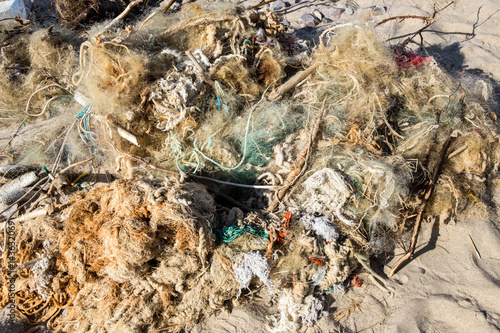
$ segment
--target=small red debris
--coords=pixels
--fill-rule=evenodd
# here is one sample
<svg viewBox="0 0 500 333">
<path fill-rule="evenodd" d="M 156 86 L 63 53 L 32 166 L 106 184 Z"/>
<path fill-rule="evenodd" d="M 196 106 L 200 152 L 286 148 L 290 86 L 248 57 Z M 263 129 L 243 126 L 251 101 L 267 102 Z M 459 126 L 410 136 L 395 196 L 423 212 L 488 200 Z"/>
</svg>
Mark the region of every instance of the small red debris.
<svg viewBox="0 0 500 333">
<path fill-rule="evenodd" d="M 310 261 L 315 263 L 320 266 L 324 265 L 324 261 L 321 260 L 313 257 L 310 257 L 309 260 Z"/>
<path fill-rule="evenodd" d="M 280 245 L 283 245 L 285 237 L 290 227 L 290 223 L 292 218 L 292 214 L 291 211 L 284 215 L 283 221 L 281 225 L 280 232 L 279 230 L 278 236 L 276 240 Z"/>
<path fill-rule="evenodd" d="M 357 275 L 354 275 L 350 281 L 351 285 L 355 287 L 359 287 L 358 288 L 362 286 L 363 282 L 361 278 L 356 274 Z"/>
</svg>

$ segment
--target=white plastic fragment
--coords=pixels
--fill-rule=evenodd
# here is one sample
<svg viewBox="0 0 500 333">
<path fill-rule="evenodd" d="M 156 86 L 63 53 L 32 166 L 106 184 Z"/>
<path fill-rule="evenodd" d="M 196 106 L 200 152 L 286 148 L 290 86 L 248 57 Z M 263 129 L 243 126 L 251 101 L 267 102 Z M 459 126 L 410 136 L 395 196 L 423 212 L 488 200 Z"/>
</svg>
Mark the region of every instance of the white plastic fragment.
<svg viewBox="0 0 500 333">
<path fill-rule="evenodd" d="M 233 263 L 232 267 L 234 271 L 236 281 L 238 281 L 240 285 L 240 290 L 248 287 L 251 281 L 254 276 L 258 277 L 268 288 L 268 293 L 271 294 L 274 292 L 274 286 L 270 278 L 270 269 L 268 264 L 266 260 L 262 255 L 257 252 L 244 253 L 240 260 Z"/>
<path fill-rule="evenodd" d="M 90 100 L 84 95 L 80 92 L 78 91 L 74 94 L 73 99 L 81 105 L 84 106 L 86 106 L 90 104 Z"/>
<path fill-rule="evenodd" d="M 117 131 L 120 136 L 133 144 L 139 147 L 141 146 L 138 143 L 136 136 L 134 135 L 122 128 L 117 126 Z"/>
</svg>

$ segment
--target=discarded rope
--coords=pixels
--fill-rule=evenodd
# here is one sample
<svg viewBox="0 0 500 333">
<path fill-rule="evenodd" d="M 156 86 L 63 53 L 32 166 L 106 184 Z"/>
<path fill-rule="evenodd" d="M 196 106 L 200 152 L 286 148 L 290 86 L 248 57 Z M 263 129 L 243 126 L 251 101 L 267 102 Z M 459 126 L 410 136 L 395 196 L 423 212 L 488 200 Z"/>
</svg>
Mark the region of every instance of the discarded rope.
<svg viewBox="0 0 500 333">
<path fill-rule="evenodd" d="M 232 226 L 225 228 L 221 231 L 219 236 L 223 242 L 228 243 L 233 241 L 244 233 L 246 232 L 259 237 L 263 238 L 267 238 L 271 237 L 265 232 L 264 231 L 247 225 L 248 226 L 238 227 L 232 227 Z"/>
</svg>

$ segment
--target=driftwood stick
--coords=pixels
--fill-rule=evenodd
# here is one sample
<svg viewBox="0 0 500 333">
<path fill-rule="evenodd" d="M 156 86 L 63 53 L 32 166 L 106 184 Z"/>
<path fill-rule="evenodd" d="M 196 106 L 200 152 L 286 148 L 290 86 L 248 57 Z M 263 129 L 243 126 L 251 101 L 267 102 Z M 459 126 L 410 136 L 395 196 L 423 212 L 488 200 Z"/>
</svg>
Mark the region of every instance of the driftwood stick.
<svg viewBox="0 0 500 333">
<path fill-rule="evenodd" d="M 435 16 L 440 12 L 448 7 L 454 3 L 454 1 L 449 2 L 447 5 L 440 9 L 436 9 L 436 4 L 434 4 L 433 11 L 433 15 L 430 17 L 414 15 L 408 15 L 396 16 L 385 19 L 378 23 L 376 26 L 378 26 L 392 20 L 416 19 L 420 19 L 430 25 L 430 24 L 434 23 L 435 19 Z"/>
<path fill-rule="evenodd" d="M 434 169 L 432 178 L 424 197 L 424 201 L 422 205 L 419 210 L 416 220 L 412 235 L 410 246 L 407 253 L 399 260 L 391 270 L 388 275 L 388 277 L 392 277 L 405 262 L 412 259 L 414 254 L 418 238 L 419 232 L 423 218 L 423 214 L 431 196 L 433 192 L 436 183 L 438 179 L 440 170 L 442 165 L 445 160 L 446 153 L 449 147 L 452 140 L 450 135 L 443 146 L 436 164 Z"/>
<path fill-rule="evenodd" d="M 280 201 L 284 196 L 287 191 L 303 173 L 307 166 L 307 162 L 309 158 L 311 149 L 316 137 L 319 130 L 319 127 L 325 111 L 326 99 L 323 102 L 320 112 L 314 125 L 311 132 L 309 140 L 307 144 L 302 150 L 299 154 L 295 163 L 294 164 L 283 185 L 278 191 L 273 201 L 268 205 L 267 211 L 271 211 L 275 210 L 278 205 Z"/>
<path fill-rule="evenodd" d="M 278 100 L 286 93 L 291 90 L 310 75 L 319 65 L 319 63 L 315 63 L 308 68 L 303 71 L 298 72 L 269 95 L 269 100 L 274 101 Z"/>
<path fill-rule="evenodd" d="M 175 1 L 176 0 L 171 0 L 167 5 L 162 11 L 162 14 L 165 14 L 168 9 L 172 6 Z"/>
</svg>

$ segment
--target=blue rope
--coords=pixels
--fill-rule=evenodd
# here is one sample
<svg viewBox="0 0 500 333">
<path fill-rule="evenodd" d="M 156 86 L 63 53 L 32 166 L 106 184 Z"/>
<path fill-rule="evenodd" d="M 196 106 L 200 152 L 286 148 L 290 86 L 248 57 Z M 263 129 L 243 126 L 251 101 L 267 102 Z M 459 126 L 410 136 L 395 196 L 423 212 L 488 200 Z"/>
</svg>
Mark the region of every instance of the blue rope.
<svg viewBox="0 0 500 333">
<path fill-rule="evenodd" d="M 228 243 L 233 241 L 244 233 L 246 232 L 259 237 L 264 238 L 269 238 L 269 234 L 268 234 L 262 230 L 255 228 L 252 227 L 247 225 L 248 226 L 238 227 L 232 227 L 234 226 L 227 227 L 222 230 L 219 235 L 220 238 L 223 242 Z"/>
</svg>

